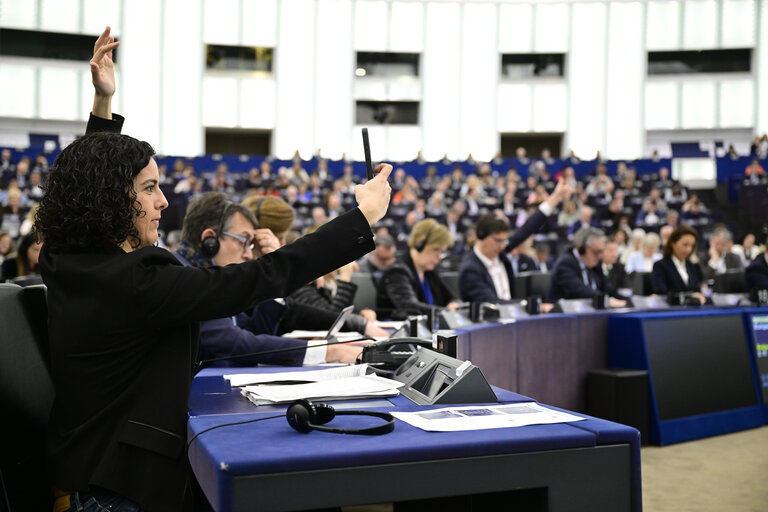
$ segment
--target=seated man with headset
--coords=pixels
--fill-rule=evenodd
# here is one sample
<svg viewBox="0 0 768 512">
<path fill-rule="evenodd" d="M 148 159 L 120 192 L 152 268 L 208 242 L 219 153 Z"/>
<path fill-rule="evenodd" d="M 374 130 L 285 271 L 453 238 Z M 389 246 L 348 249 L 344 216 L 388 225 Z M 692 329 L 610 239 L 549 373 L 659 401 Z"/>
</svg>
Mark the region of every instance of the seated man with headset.
<svg viewBox="0 0 768 512">
<path fill-rule="evenodd" d="M 315 364 L 323 362 L 353 363 L 362 349 L 348 345 L 309 346 L 307 341 L 274 336 L 286 308 L 275 301 L 268 301 L 258 306 L 252 311 L 228 318 L 208 320 L 201 323 L 201 341 L 200 356 L 202 360 L 247 354 L 293 347 L 295 350 L 236 359 L 237 365 L 252 365 L 257 363 L 278 364 Z M 276 249 L 280 246 L 277 239 L 268 229 L 257 229 L 258 224 L 250 210 L 242 205 L 228 201 L 223 193 L 209 192 L 189 203 L 183 225 L 182 240 L 174 253 L 181 264 L 200 267 L 221 266 L 246 261 Z M 311 329 L 329 328 L 337 315 L 320 311 L 312 311 L 312 315 L 320 325 L 306 326 Z M 346 328 L 364 331 L 369 327 L 364 319 L 358 317 L 347 321 Z"/>
<path fill-rule="evenodd" d="M 565 251 L 556 263 L 553 270 L 548 293 L 548 302 L 554 303 L 561 299 L 573 299 L 592 298 L 600 293 L 611 297 L 606 305 L 610 307 L 623 307 L 627 305 L 627 297 L 620 295 L 603 273 L 600 265 L 606 242 L 606 235 L 599 229 L 588 226 L 582 228 L 574 235 L 573 248 Z"/>
<path fill-rule="evenodd" d="M 490 213 L 481 217 L 475 225 L 477 241 L 473 249 L 466 254 L 462 261 L 459 272 L 459 285 L 460 293 L 462 301 L 498 303 L 503 300 L 510 300 L 516 271 L 513 267 L 513 262 L 505 255 L 524 242 L 546 222 L 547 216 L 552 214 L 559 203 L 571 195 L 571 187 L 562 179 L 554 191 L 510 238 L 510 225 L 506 218 Z"/>
</svg>

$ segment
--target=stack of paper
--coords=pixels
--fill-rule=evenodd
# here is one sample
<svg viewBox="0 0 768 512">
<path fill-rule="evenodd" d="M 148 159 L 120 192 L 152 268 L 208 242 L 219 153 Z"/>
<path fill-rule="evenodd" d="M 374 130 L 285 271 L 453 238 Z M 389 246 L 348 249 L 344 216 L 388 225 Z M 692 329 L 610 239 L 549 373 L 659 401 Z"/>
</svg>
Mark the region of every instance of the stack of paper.
<svg viewBox="0 0 768 512">
<path fill-rule="evenodd" d="M 398 387 L 404 383 L 371 375 L 365 375 L 367 364 L 348 367 L 342 367 L 325 370 L 284 372 L 264 374 L 236 374 L 225 376 L 234 387 L 242 387 L 241 393 L 256 405 L 288 403 L 298 399 L 327 400 L 390 397 L 398 395 Z"/>
</svg>

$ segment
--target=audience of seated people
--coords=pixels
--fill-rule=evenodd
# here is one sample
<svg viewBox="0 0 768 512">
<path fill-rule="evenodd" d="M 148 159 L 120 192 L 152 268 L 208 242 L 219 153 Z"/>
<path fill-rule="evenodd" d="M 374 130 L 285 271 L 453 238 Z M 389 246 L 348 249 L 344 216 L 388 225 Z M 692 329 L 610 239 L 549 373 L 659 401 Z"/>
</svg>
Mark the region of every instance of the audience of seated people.
<svg viewBox="0 0 768 512">
<path fill-rule="evenodd" d="M 521 147 L 513 167 L 503 168 L 503 158 L 475 164 L 474 170 L 459 164 L 443 175 L 437 166 L 448 165 L 447 160 L 426 167 L 426 173 L 420 181 L 400 167 L 392 174 L 393 205 L 388 216 L 380 224 L 384 230 L 377 251 L 359 262 L 362 271 L 379 277 L 394 261 L 394 251 L 410 252 L 409 241 L 416 225 L 426 219 L 434 219 L 446 228 L 451 243 L 446 244 L 446 255 L 435 266 L 435 271 L 459 271 L 461 263 L 478 250 L 474 227 L 481 217 L 490 213 L 505 218 L 511 231 L 519 230 L 537 216 L 541 204 L 553 195 L 555 178 L 565 180 L 573 190 L 560 211 L 539 227 L 530 246 L 500 253 L 499 261 L 553 273 L 554 263 L 564 250 L 568 254 L 568 235 L 573 236 L 583 224 L 599 228 L 615 237 L 618 260 L 610 264 L 611 254 L 603 256 L 604 271 L 615 274 L 616 265 L 625 264 L 627 273 L 637 270 L 629 255 L 639 250 L 646 233 L 636 227 L 661 236 L 660 246 L 665 246 L 665 239 L 681 224 L 696 226 L 704 235 L 699 248 L 703 283 L 727 269 L 745 268 L 760 258 L 761 248 L 753 236 L 734 246 L 730 232 L 717 228 L 710 238 L 715 219 L 700 197 L 670 178 L 669 170 L 662 161 L 654 172 L 639 175 L 631 164 L 594 160 L 591 174 L 578 178 L 573 166 L 585 165 L 573 155 L 557 165 L 548 150 L 533 158 Z M 159 159 L 161 186 L 179 201 L 182 213 L 188 201 L 210 191 L 221 191 L 236 203 L 244 199 L 263 227 L 271 223 L 282 244 L 354 206 L 354 185 L 364 180 L 347 164 L 338 176 L 329 170 L 328 162 L 319 158 L 306 163 L 296 157 L 292 162 L 278 165 L 268 158 L 244 172 L 232 171 L 223 161 L 209 169 L 196 169 L 196 161 L 181 159 Z M 12 248 L 3 254 L 4 238 L 17 247 L 34 214 L 33 208 L 42 195 L 50 161 L 54 155 L 21 153 L 5 148 L 0 155 L 0 229 L 9 236 L 0 236 L 0 259 L 16 257 Z M 750 162 L 745 176 L 765 176 L 759 161 Z M 759 159 L 766 141 L 757 138 L 751 153 Z M 657 259 L 658 255 L 642 258 L 640 267 L 645 270 Z M 0 279 L 10 279 L 14 273 L 8 266 L 8 275 L 0 275 Z M 172 245 L 174 234 L 162 242 Z"/>
</svg>

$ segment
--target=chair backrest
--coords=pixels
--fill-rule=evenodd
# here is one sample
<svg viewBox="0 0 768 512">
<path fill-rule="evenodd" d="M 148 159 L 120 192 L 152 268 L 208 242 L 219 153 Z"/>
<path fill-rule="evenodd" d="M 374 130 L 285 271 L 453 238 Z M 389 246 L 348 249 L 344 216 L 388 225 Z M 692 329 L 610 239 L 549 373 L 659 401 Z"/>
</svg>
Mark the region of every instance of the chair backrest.
<svg viewBox="0 0 768 512">
<path fill-rule="evenodd" d="M 741 269 L 730 269 L 725 272 L 726 273 L 714 275 L 714 280 L 713 291 L 717 293 L 733 294 L 734 293 L 742 293 L 746 291 L 746 286 L 745 271 Z"/>
<path fill-rule="evenodd" d="M 38 510 L 51 509 L 44 460 L 44 434 L 54 396 L 54 390 L 49 368 L 49 358 L 47 346 L 47 309 L 45 305 L 45 288 L 41 286 L 26 288 L 7 283 L 0 285 L 0 369 L 0 409 L 3 414 L 3 420 L 0 424 L 0 468 L 2 472 L 0 491 L 4 490 L 8 502 L 12 511 Z"/>
<path fill-rule="evenodd" d="M 8 280 L 9 283 L 15 284 L 19 286 L 24 287 L 43 284 L 42 277 L 36 274 L 20 276 Z"/>
<path fill-rule="evenodd" d="M 440 275 L 443 281 L 447 287 L 451 292 L 454 298 L 458 299 L 460 297 L 459 284 L 459 277 L 458 272 L 441 272 Z"/>
<path fill-rule="evenodd" d="M 528 291 L 528 295 L 538 295 L 545 298 L 547 295 L 551 279 L 551 273 L 535 272 L 531 272 L 529 278 Z"/>
<path fill-rule="evenodd" d="M 651 277 L 652 273 L 650 272 L 633 272 L 630 276 L 631 287 L 634 295 L 648 296 L 653 293 Z"/>
<path fill-rule="evenodd" d="M 363 309 L 376 309 L 376 301 L 377 291 L 371 273 L 354 273 L 351 277 L 350 282 L 358 286 L 354 297 L 353 304 L 356 311 Z"/>
</svg>

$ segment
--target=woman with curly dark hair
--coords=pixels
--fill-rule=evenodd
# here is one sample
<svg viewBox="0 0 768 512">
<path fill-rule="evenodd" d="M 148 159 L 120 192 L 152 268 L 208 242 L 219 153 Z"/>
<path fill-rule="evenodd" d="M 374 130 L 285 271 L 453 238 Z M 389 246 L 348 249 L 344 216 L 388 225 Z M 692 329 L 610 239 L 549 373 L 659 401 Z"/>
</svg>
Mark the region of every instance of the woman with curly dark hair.
<svg viewBox="0 0 768 512">
<path fill-rule="evenodd" d="M 360 206 L 293 244 L 252 261 L 221 267 L 200 268 L 182 265 L 170 252 L 154 246 L 166 199 L 158 186 L 159 173 L 149 144 L 117 133 L 90 133 L 65 148 L 51 168 L 46 193 L 36 218 L 36 230 L 45 242 L 40 257 L 41 274 L 48 289 L 49 329 L 52 375 L 56 393 L 47 431 L 47 459 L 57 510 L 112 510 L 182 511 L 191 509 L 191 474 L 185 452 L 188 393 L 195 370 L 200 321 L 233 316 L 266 299 L 285 296 L 303 284 L 362 256 L 374 248 L 370 226 L 385 215 L 390 191 L 387 179 L 392 166 L 380 165 L 380 175 L 355 191 Z M 114 47 L 107 28 L 96 44 L 91 67 L 97 94 L 89 127 L 119 130 L 121 119 L 112 119 L 109 99 L 114 91 L 111 52 Z M 218 249 L 220 232 L 205 242 L 214 254 Z"/>
</svg>

